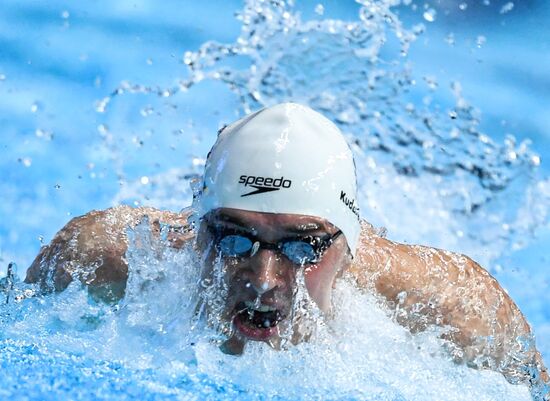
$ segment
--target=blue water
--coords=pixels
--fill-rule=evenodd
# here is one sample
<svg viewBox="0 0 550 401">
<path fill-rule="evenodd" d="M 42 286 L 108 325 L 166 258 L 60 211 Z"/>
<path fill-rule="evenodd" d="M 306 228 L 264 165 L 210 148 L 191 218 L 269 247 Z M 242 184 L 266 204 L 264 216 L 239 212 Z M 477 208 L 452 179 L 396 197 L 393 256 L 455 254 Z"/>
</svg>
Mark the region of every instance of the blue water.
<svg viewBox="0 0 550 401">
<path fill-rule="evenodd" d="M 546 361 L 550 360 L 550 300 L 548 264 L 550 189 L 548 153 L 550 146 L 550 71 L 549 6 L 542 1 L 516 2 L 510 11 L 506 1 L 476 2 L 361 2 L 373 14 L 359 23 L 360 4 L 350 1 L 300 2 L 281 11 L 261 1 L 252 2 L 244 17 L 271 15 L 266 21 L 234 17 L 244 6 L 238 1 L 187 2 L 167 1 L 74 2 L 55 0 L 47 2 L 5 0 L 0 10 L 0 193 L 0 264 L 17 263 L 21 277 L 37 252 L 72 216 L 122 203 L 179 210 L 189 204 L 188 175 L 200 173 L 203 161 L 218 128 L 251 109 L 289 99 L 309 104 L 333 118 L 356 145 L 362 205 L 366 220 L 388 229 L 388 238 L 446 248 L 471 255 L 496 276 L 527 316 Z M 319 343 L 278 356 L 257 348 L 240 361 L 226 359 L 204 338 L 190 348 L 188 338 L 158 329 L 173 324 L 186 328 L 177 308 L 181 288 L 158 287 L 159 296 L 136 295 L 125 300 L 127 314 L 91 303 L 79 287 L 61 296 L 13 303 L 3 308 L 0 324 L 1 399 L 229 399 L 296 398 L 302 389 L 324 399 L 454 399 L 466 385 L 477 399 L 522 399 L 527 393 L 502 381 L 499 375 L 454 366 L 442 356 L 434 359 L 411 349 L 410 342 L 418 341 L 422 349 L 437 349 L 431 337 L 411 339 L 380 315 L 357 318 L 357 332 L 370 332 L 369 341 L 347 333 L 351 349 L 339 349 L 333 338 L 326 349 Z M 404 372 L 385 372 L 393 358 L 404 358 Z M 209 41 L 227 45 L 237 56 L 228 58 Z M 360 38 L 347 32 L 349 22 L 362 26 Z M 310 369 L 310 373 L 292 382 L 293 373 Z M 410 377 L 409 370 L 423 371 L 422 377 Z M 325 386 L 310 385 L 325 377 Z M 345 295 L 342 305 L 355 305 Z M 359 308 L 372 301 L 360 298 Z"/>
</svg>

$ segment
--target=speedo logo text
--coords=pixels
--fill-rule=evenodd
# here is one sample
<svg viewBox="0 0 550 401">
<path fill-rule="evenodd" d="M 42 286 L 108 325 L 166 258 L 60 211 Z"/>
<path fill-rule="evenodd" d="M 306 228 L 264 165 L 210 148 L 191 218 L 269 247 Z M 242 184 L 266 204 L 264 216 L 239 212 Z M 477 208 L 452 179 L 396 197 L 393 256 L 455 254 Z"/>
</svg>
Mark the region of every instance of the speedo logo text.
<svg viewBox="0 0 550 401">
<path fill-rule="evenodd" d="M 268 192 L 277 191 L 283 188 L 290 188 L 292 184 L 292 181 L 283 177 L 277 178 L 266 177 L 258 176 L 253 176 L 241 175 L 238 182 L 246 187 L 250 186 L 256 190 L 241 195 L 241 197 L 255 195 Z"/>
</svg>

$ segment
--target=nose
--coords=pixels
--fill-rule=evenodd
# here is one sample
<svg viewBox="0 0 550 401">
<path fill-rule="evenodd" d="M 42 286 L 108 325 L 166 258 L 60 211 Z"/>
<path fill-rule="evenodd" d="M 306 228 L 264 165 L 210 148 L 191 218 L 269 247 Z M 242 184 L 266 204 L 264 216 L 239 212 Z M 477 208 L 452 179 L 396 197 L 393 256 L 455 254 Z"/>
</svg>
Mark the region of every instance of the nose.
<svg viewBox="0 0 550 401">
<path fill-rule="evenodd" d="M 282 274 L 282 269 L 284 269 L 283 262 L 279 256 L 271 250 L 261 249 L 251 258 L 251 268 L 248 274 L 248 280 L 258 294 L 261 295 L 274 289 L 284 287 L 285 283 Z"/>
</svg>

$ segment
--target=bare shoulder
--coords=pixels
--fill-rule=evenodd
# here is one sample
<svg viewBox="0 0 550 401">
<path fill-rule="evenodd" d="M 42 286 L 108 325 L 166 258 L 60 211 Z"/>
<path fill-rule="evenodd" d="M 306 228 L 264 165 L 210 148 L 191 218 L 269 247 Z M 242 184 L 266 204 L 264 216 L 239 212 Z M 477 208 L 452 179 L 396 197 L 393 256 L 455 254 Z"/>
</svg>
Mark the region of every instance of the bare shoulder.
<svg viewBox="0 0 550 401">
<path fill-rule="evenodd" d="M 169 226 L 169 241 L 172 246 L 179 247 L 192 237 L 187 222 L 188 214 L 165 211 L 145 207 L 137 208 L 126 206 L 117 206 L 106 210 L 92 211 L 84 215 L 72 219 L 58 232 L 47 246 L 42 247 L 39 253 L 27 271 L 25 282 L 35 283 L 39 282 L 45 290 L 49 289 L 62 290 L 76 277 L 88 285 L 98 285 L 114 282 L 125 283 L 127 276 L 127 265 L 124 258 L 128 245 L 127 230 L 133 228 L 141 222 L 144 216 L 148 216 L 152 232 L 158 233 L 163 225 Z"/>
<path fill-rule="evenodd" d="M 507 360 L 506 356 L 523 354 L 526 361 L 537 360 L 537 365 L 543 370 L 542 360 L 535 348 L 521 350 L 519 338 L 528 342 L 532 335 L 529 325 L 517 306 L 494 277 L 468 256 L 431 247 L 396 243 L 378 235 L 369 224 L 364 224 L 356 260 L 350 271 L 359 286 L 380 295 L 385 304 L 395 313 L 395 319 L 413 332 L 422 331 L 433 325 L 448 327 L 449 331 L 442 337 L 459 346 L 454 356 L 458 360 L 469 362 L 477 358 L 487 364 L 494 363 L 508 378 L 517 373 L 517 361 Z M 485 354 L 486 359 L 478 357 Z"/>
<path fill-rule="evenodd" d="M 379 235 L 367 224 L 362 231 L 361 239 L 356 261 L 351 270 L 356 279 L 364 285 L 375 285 L 386 294 L 393 294 L 393 291 L 401 291 L 404 286 L 414 287 L 418 291 L 432 292 L 437 289 L 441 290 L 447 287 L 461 286 L 475 282 L 490 286 L 499 291 L 505 293 L 496 280 L 489 273 L 473 260 L 465 255 L 427 246 L 402 244 L 387 239 Z"/>
</svg>

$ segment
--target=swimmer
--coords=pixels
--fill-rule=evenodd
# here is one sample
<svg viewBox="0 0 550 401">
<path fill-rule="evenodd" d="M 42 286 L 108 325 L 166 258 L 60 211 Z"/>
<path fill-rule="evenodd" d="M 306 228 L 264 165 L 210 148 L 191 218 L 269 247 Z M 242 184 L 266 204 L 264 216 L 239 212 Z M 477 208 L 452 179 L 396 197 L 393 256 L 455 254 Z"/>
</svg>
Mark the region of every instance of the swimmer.
<svg viewBox="0 0 550 401">
<path fill-rule="evenodd" d="M 159 235 L 162 227 L 168 227 L 167 245 L 178 249 L 191 242 L 202 256 L 205 272 L 211 272 L 215 263 L 224 263 L 227 289 L 221 318 L 232 328 L 222 351 L 233 354 L 243 353 L 247 341 L 265 341 L 277 348 L 284 331 L 289 328 L 298 272 L 302 269 L 307 292 L 322 313 L 330 318 L 332 290 L 337 279 L 344 276 L 363 290 L 374 293 L 398 323 L 415 333 L 437 326 L 446 328 L 441 335 L 455 360 L 477 368 L 487 368 L 499 371 L 511 382 L 529 382 L 538 373 L 546 383 L 548 376 L 541 357 L 531 341 L 531 330 L 520 310 L 493 277 L 470 258 L 459 254 L 423 246 L 411 246 L 393 242 L 380 235 L 370 224 L 361 219 L 357 199 L 355 167 L 352 153 L 339 129 L 321 114 L 298 104 L 284 103 L 253 113 L 223 129 L 208 156 L 201 190 L 194 202 L 195 231 L 190 229 L 189 214 L 123 206 L 92 212 L 72 220 L 58 232 L 49 245 L 43 247 L 27 272 L 25 282 L 39 284 L 43 291 L 63 291 L 72 280 L 80 280 L 94 297 L 113 303 L 123 297 L 129 269 L 124 255 L 128 247 L 127 229 L 136 227 L 146 215 L 151 231 Z M 307 339 L 307 330 L 296 322 L 294 342 Z"/>
</svg>

